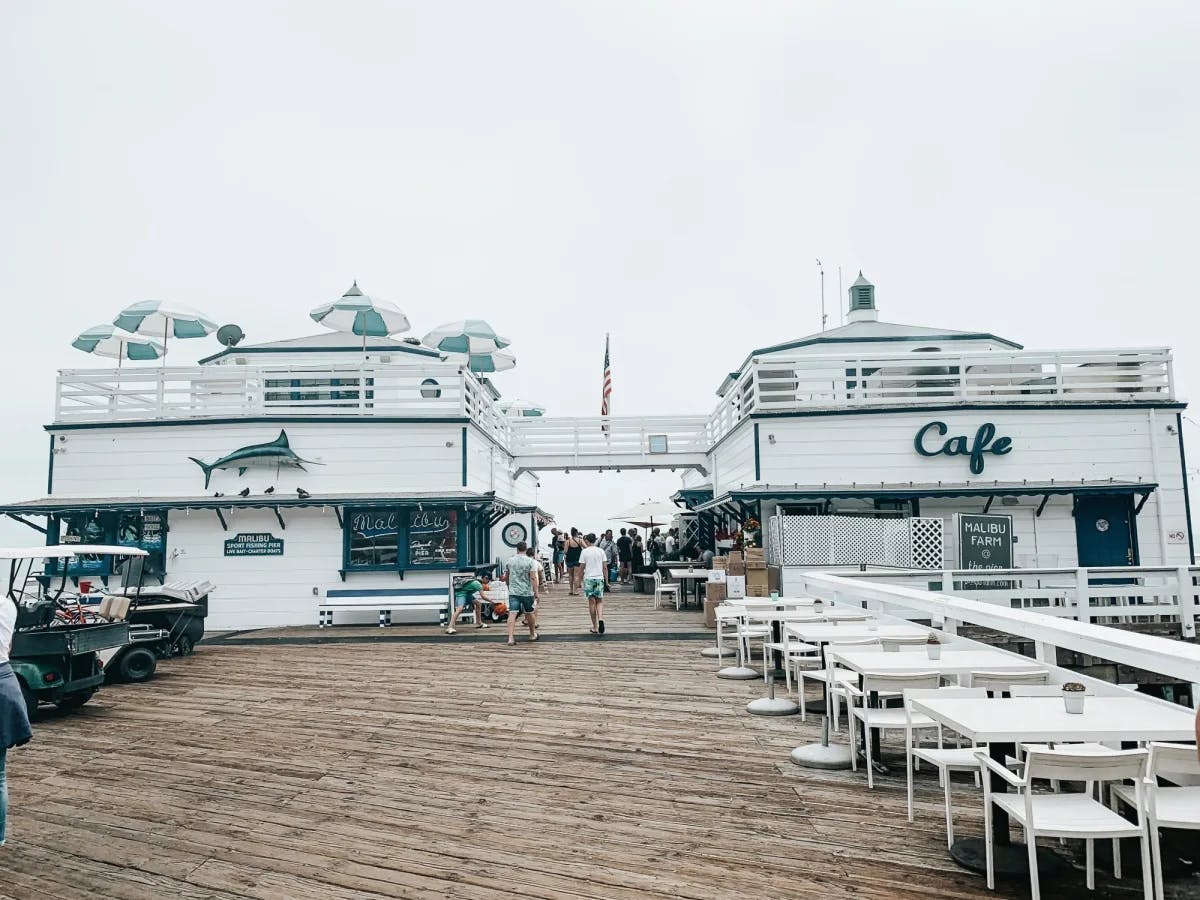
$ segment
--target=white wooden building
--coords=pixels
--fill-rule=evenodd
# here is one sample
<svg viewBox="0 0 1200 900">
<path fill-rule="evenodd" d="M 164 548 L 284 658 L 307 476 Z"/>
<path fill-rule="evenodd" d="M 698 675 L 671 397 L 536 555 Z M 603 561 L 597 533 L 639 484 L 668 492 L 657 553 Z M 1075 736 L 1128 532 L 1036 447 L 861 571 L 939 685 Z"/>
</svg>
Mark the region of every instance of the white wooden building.
<svg viewBox="0 0 1200 900">
<path fill-rule="evenodd" d="M 549 519 L 538 507 L 538 472 L 557 469 L 679 469 L 688 472 L 676 499 L 690 510 L 701 545 L 752 516 L 764 523 L 775 514 L 940 519 L 947 523 L 940 565 L 956 567 L 955 513 L 1011 514 L 1014 566 L 1187 565 L 1194 560 L 1180 415 L 1167 348 L 1032 352 L 996 335 L 879 322 L 871 285 L 861 278 L 852 288 L 848 325 L 755 351 L 720 385 L 717 408 L 708 416 L 509 418 L 499 413 L 491 385 L 432 351 L 403 341 L 381 340 L 329 335 L 224 350 L 192 367 L 61 371 L 49 443 L 46 497 L 1 505 L 0 512 L 36 526 L 45 520 L 48 540 L 140 543 L 163 578 L 208 578 L 218 585 L 209 619 L 215 629 L 315 623 L 321 597 L 446 591 L 449 572 L 489 566 Z M 76 562 L 79 577 L 104 578 L 103 561 Z"/>
</svg>

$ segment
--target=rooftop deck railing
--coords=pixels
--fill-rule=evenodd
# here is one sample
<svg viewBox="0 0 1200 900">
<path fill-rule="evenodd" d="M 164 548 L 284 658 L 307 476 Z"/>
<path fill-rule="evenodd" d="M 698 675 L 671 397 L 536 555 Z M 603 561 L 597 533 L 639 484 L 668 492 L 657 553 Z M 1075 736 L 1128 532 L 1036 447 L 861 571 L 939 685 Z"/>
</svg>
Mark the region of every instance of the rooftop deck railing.
<svg viewBox="0 0 1200 900">
<path fill-rule="evenodd" d="M 783 584 L 789 594 L 802 593 L 838 604 L 848 604 L 895 616 L 925 619 L 953 634 L 962 623 L 979 626 L 1032 643 L 1037 660 L 1054 665 L 1058 648 L 1160 675 L 1190 685 L 1194 705 L 1200 695 L 1200 644 L 1045 615 L 1025 609 L 1008 608 L 959 595 L 886 583 L 872 578 L 831 574 L 824 571 L 787 571 Z"/>
<path fill-rule="evenodd" d="M 752 359 L 727 391 L 709 420 L 710 435 L 716 441 L 751 414 L 810 410 L 952 404 L 1028 404 L 1110 402 L 1141 403 L 1174 399 L 1172 359 L 1168 348 L 1078 351 L 942 353 L 938 352 L 851 356 L 767 356 Z"/>
<path fill-rule="evenodd" d="M 510 421 L 510 450 L 522 465 L 535 466 L 539 464 L 586 469 L 629 467 L 642 468 L 702 465 L 708 446 L 705 416 L 643 416 L 568 418 L 562 417 L 514 419 Z"/>
</svg>

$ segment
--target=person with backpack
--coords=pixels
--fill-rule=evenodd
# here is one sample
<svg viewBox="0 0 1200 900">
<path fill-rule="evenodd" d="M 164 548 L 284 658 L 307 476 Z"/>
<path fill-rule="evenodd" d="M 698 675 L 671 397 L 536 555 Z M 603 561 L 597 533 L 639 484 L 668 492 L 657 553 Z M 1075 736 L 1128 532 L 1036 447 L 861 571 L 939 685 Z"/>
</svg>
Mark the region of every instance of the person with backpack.
<svg viewBox="0 0 1200 900">
<path fill-rule="evenodd" d="M 4 845 L 6 840 L 7 790 L 6 761 L 8 749 L 26 744 L 32 736 L 26 704 L 19 682 L 9 663 L 9 658 L 18 612 L 16 600 L 9 597 L 0 597 L 0 846 Z"/>
</svg>

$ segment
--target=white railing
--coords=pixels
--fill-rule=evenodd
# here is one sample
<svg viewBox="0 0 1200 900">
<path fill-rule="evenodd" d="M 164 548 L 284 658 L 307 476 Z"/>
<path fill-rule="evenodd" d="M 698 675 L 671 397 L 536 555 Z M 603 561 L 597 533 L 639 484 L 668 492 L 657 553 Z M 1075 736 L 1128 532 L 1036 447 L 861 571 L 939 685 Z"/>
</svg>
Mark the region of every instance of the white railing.
<svg viewBox="0 0 1200 900">
<path fill-rule="evenodd" d="M 123 421 L 151 421 L 177 419 L 307 415 L 320 416 L 367 416 L 470 417 L 494 432 L 502 432 L 504 427 L 485 389 L 474 376 L 453 365 L 362 365 L 320 366 L 233 366 L 108 370 L 63 370 L 57 379 L 56 423 Z"/>
<path fill-rule="evenodd" d="M 709 420 L 710 439 L 717 440 L 752 413 L 774 413 L 812 409 L 859 408 L 940 404 L 1032 404 L 1072 402 L 1138 402 L 1174 400 L 1172 358 L 1168 348 L 1079 351 L 939 353 L 893 353 L 850 357 L 833 355 L 762 356 L 751 360 L 728 390 Z"/>
<path fill-rule="evenodd" d="M 842 570 L 847 576 L 869 583 L 883 583 L 921 589 L 935 589 L 997 607 L 1024 610 L 1042 615 L 1098 624 L 1147 624 L 1178 625 L 1180 637 L 1195 639 L 1200 615 L 1200 566 L 1176 567 L 1120 567 L 921 571 L 901 569 Z M 799 568 L 786 567 L 788 573 L 799 573 Z"/>
<path fill-rule="evenodd" d="M 911 588 L 858 577 L 811 571 L 787 571 L 783 585 L 789 594 L 801 593 L 839 604 L 848 604 L 900 617 L 925 619 L 953 634 L 962 623 L 983 627 L 1033 643 L 1037 660 L 1054 665 L 1058 648 L 1161 675 L 1190 685 L 1194 705 L 1200 695 L 1200 645 L 1082 622 L 1049 617 L 1027 610 L 1006 608 L 958 595 Z"/>
<path fill-rule="evenodd" d="M 690 416 L 550 418 L 530 417 L 510 420 L 508 424 L 511 437 L 510 450 L 521 465 L 541 464 L 585 468 L 616 466 L 640 467 L 688 465 L 702 464 L 708 448 L 705 416 Z"/>
</svg>

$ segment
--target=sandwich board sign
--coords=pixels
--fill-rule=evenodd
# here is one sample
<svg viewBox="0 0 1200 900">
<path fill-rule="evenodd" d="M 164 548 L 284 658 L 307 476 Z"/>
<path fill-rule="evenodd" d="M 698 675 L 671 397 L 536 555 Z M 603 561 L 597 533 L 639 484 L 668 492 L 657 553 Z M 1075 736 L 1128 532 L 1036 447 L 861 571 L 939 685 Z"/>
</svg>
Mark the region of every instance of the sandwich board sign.
<svg viewBox="0 0 1200 900">
<path fill-rule="evenodd" d="M 1013 538 L 1012 515 L 956 514 L 956 529 L 958 541 L 958 555 L 959 569 L 1009 569 L 1013 567 Z"/>
</svg>

